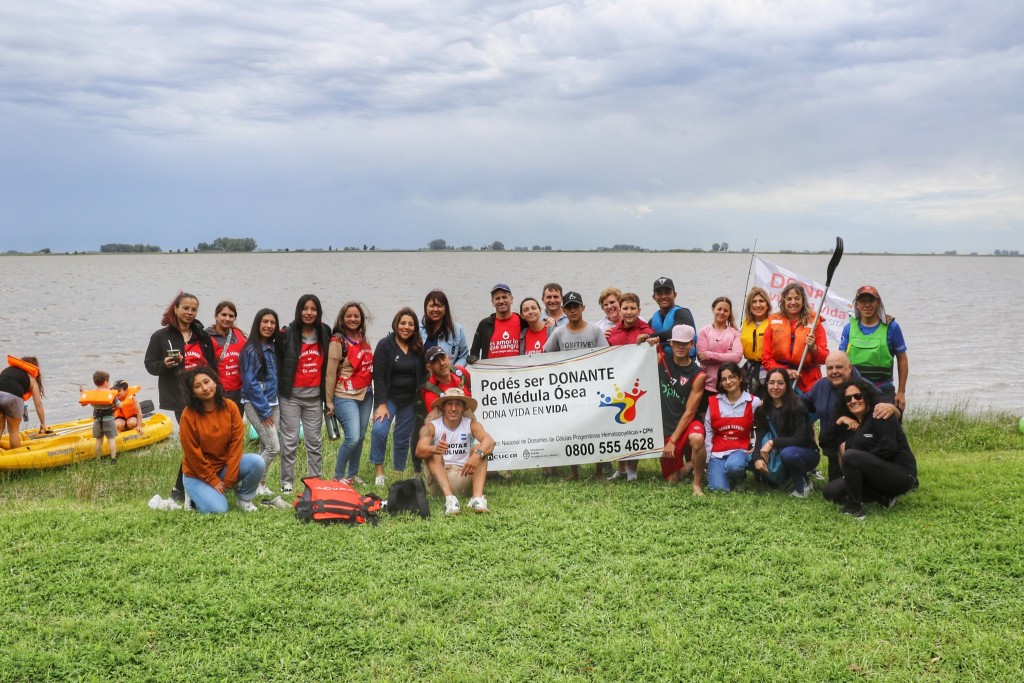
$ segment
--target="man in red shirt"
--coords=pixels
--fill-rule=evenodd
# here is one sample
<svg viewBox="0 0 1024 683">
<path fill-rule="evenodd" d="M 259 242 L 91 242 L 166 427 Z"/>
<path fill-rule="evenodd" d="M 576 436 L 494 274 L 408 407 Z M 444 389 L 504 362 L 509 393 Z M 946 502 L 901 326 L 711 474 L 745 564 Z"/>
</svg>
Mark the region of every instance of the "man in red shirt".
<svg viewBox="0 0 1024 683">
<path fill-rule="evenodd" d="M 509 285 L 497 282 L 491 289 L 491 298 L 495 313 L 479 322 L 470 351 L 471 362 L 484 359 L 519 355 L 521 330 L 527 325 L 512 308 L 513 299 Z"/>
<path fill-rule="evenodd" d="M 424 354 L 429 375 L 421 391 L 423 401 L 426 413 L 430 413 L 436 400 L 450 388 L 460 388 L 466 396 L 471 396 L 471 377 L 469 371 L 461 365 L 452 366 L 449 357 L 442 348 L 433 345 Z"/>
</svg>

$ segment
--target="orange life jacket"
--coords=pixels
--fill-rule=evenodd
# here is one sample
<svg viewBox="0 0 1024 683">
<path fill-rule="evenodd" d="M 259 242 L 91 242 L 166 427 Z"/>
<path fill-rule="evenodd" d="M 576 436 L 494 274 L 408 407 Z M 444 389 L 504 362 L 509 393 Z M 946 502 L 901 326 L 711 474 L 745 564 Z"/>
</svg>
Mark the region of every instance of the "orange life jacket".
<svg viewBox="0 0 1024 683">
<path fill-rule="evenodd" d="M 792 322 L 784 315 L 772 315 L 769 319 L 767 334 L 772 334 L 772 357 L 778 363 L 795 369 L 799 364 L 804 352 L 806 341 L 806 335 L 797 333 L 798 331 L 810 327 L 802 325 L 798 322 Z"/>
<path fill-rule="evenodd" d="M 18 368 L 25 371 L 33 378 L 37 378 L 39 374 L 39 370 L 38 367 L 19 358 L 7 354 L 7 362 L 9 366 Z M 22 401 L 28 401 L 32 396 L 31 390 L 22 395 Z"/>
<path fill-rule="evenodd" d="M 141 388 L 140 386 L 131 386 L 126 391 L 126 395 L 121 401 L 121 406 L 115 409 L 115 417 L 126 420 L 138 414 L 135 408 L 135 401 L 132 399 Z"/>
<path fill-rule="evenodd" d="M 112 406 L 118 392 L 111 389 L 94 389 L 81 391 L 79 403 L 83 406 L 91 405 L 107 407 Z"/>
</svg>

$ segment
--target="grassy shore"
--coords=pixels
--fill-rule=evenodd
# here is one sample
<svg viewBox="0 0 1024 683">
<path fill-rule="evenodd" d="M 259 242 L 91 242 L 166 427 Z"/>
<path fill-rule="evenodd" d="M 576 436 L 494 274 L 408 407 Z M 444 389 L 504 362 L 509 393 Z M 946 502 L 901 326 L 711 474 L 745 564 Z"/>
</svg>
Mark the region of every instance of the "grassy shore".
<svg viewBox="0 0 1024 683">
<path fill-rule="evenodd" d="M 644 461 L 638 484 L 553 483 L 526 472 L 489 486 L 492 514 L 445 518 L 436 499 L 431 520 L 387 517 L 375 528 L 301 526 L 289 510 L 215 516 L 148 510 L 145 502 L 156 492 L 165 496 L 181 453 L 174 442 L 125 455 L 116 467 L 89 462 L 65 469 L 0 476 L 0 564 L 5 588 L 0 594 L 0 681 L 79 680 L 220 680 L 659 681 L 663 680 L 1024 681 L 1024 438 L 1009 417 L 978 417 L 955 411 L 910 420 L 906 427 L 919 458 L 921 487 L 888 511 L 871 506 L 865 523 L 841 515 L 817 494 L 805 501 L 751 487 L 745 494 L 690 497 L 688 486 L 672 487 L 658 481 L 656 461 Z"/>
</svg>

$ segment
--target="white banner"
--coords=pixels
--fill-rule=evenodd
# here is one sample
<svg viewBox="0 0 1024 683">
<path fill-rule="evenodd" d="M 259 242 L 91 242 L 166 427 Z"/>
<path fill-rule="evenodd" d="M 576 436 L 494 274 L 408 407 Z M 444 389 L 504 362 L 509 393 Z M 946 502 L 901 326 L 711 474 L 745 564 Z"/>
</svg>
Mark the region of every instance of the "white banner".
<svg viewBox="0 0 1024 683">
<path fill-rule="evenodd" d="M 486 430 L 497 442 L 488 466 L 488 470 L 508 470 L 581 464 L 630 458 L 660 456 L 663 446 L 660 394 L 656 350 L 647 344 L 609 347 L 581 352 L 573 351 L 481 360 L 473 365 L 473 396 L 480 404 L 475 414 Z"/>
<path fill-rule="evenodd" d="M 773 310 L 777 310 L 782 289 L 791 282 L 797 282 L 803 286 L 809 301 L 814 309 L 819 305 L 825 286 L 803 277 L 756 256 L 755 263 L 754 284 L 767 290 L 772 300 Z M 852 302 L 836 295 L 830 289 L 821 313 L 823 326 L 828 338 L 836 345 L 840 342 L 843 329 L 849 321 L 854 310 Z"/>
</svg>

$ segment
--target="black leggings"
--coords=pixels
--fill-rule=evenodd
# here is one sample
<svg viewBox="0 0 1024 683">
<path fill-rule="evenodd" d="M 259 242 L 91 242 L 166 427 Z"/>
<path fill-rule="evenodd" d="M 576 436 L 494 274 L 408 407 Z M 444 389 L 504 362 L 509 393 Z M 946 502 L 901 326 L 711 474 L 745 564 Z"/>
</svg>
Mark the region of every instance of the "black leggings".
<svg viewBox="0 0 1024 683">
<path fill-rule="evenodd" d="M 882 503 L 893 497 L 904 494 L 917 486 L 917 479 L 891 462 L 867 452 L 858 450 L 847 450 L 842 461 L 843 476 L 828 483 L 823 490 L 824 498 L 835 503 L 842 504 L 848 502 L 859 504 L 870 502 Z"/>
<path fill-rule="evenodd" d="M 183 472 L 182 465 L 180 462 L 175 483 L 172 489 L 172 492 L 177 491 L 184 495 L 183 478 Z M 180 420 L 184 409 L 179 410 L 175 410 L 174 414 L 176 422 L 180 427 Z"/>
</svg>

